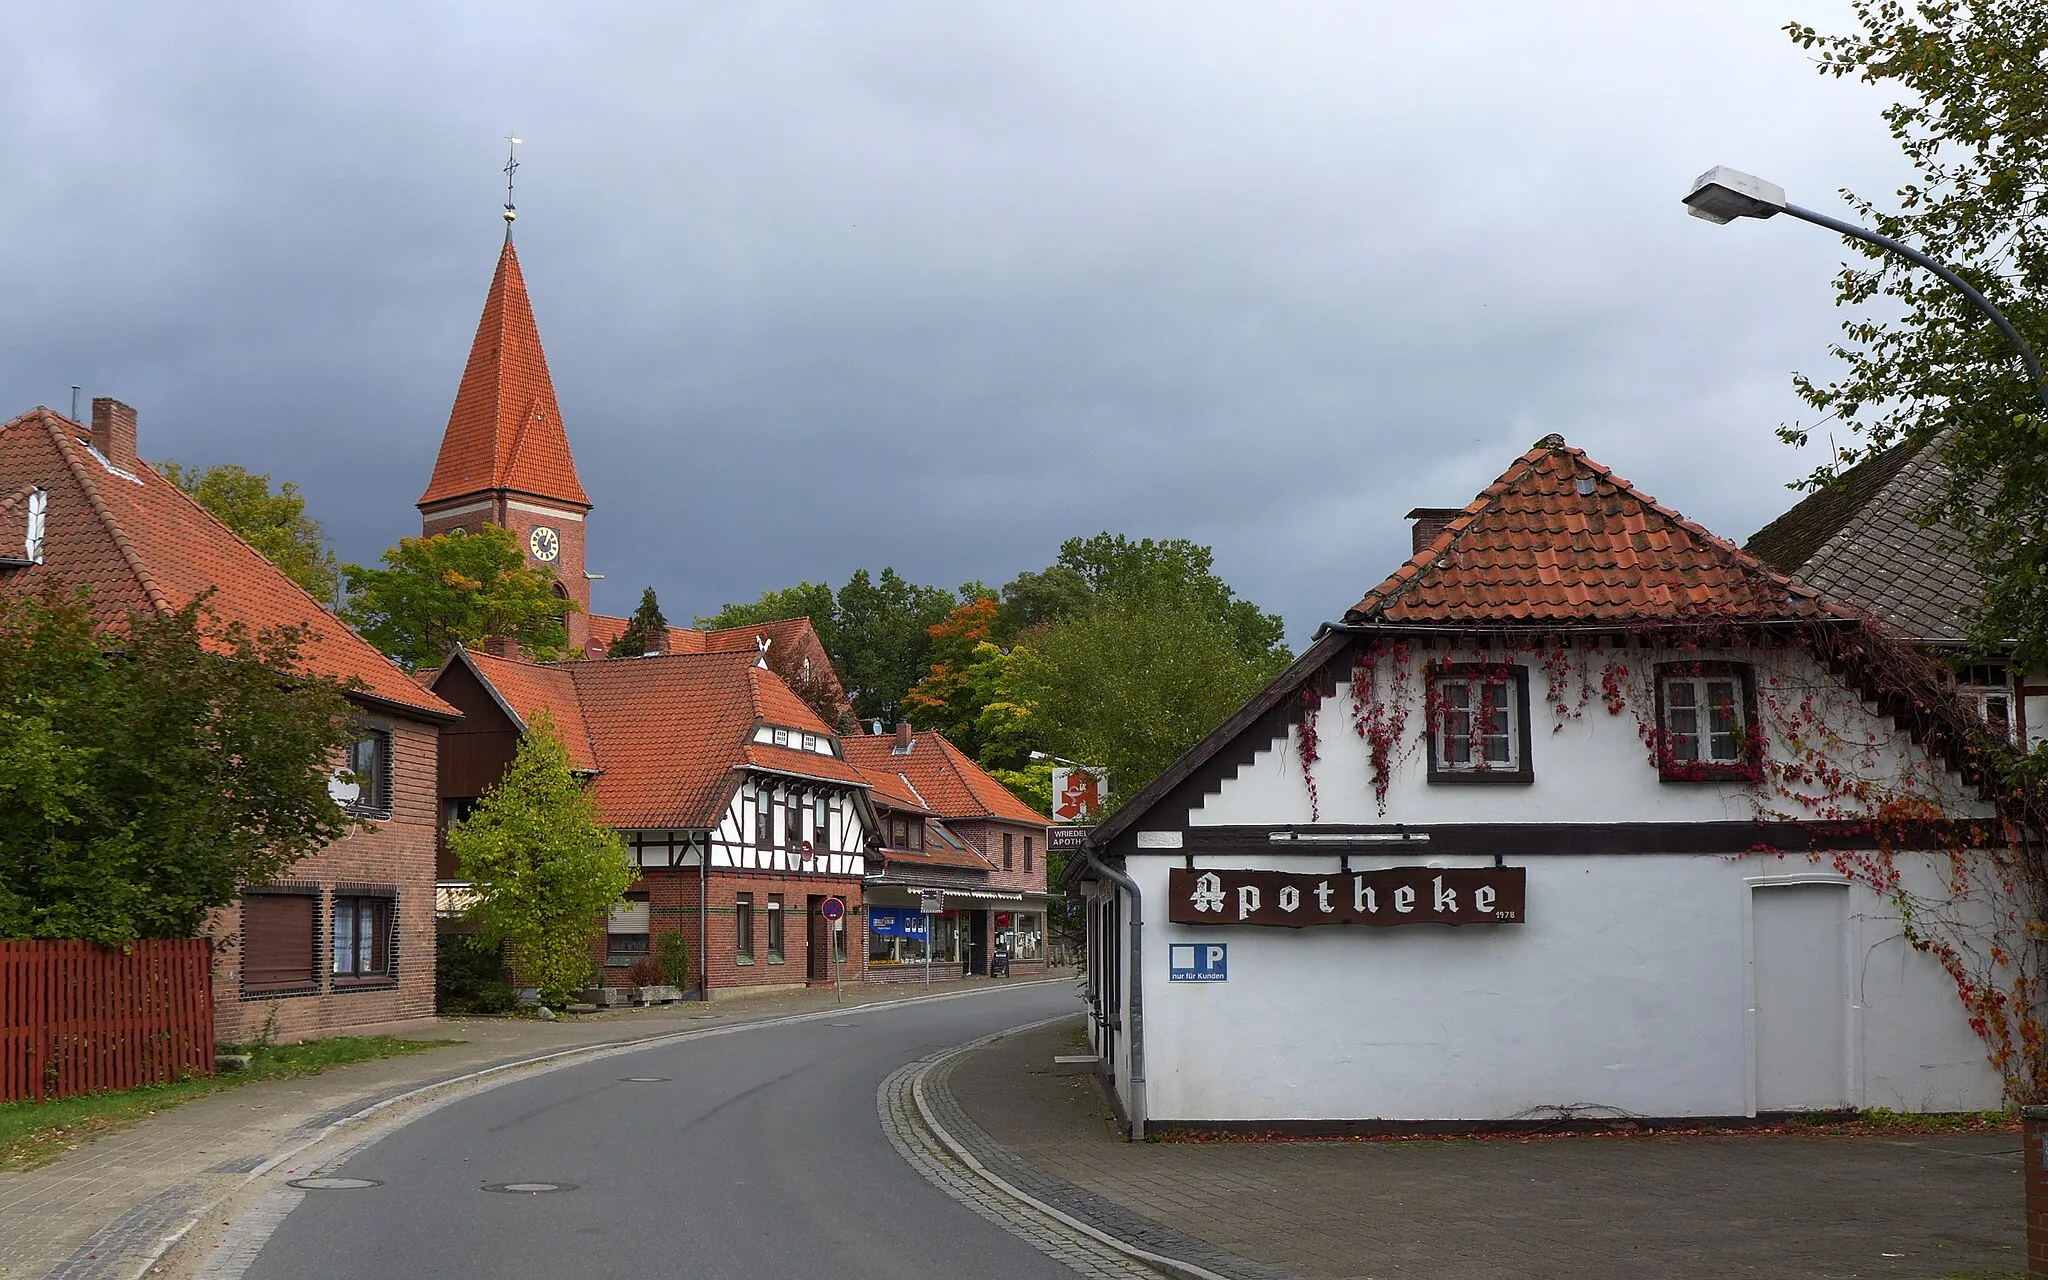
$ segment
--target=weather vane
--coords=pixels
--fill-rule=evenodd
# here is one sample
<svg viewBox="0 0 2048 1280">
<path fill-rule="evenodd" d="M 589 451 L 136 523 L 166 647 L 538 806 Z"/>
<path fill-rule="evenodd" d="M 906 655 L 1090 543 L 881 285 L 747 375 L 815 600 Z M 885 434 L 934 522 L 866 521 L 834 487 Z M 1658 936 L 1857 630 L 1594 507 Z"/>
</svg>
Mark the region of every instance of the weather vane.
<svg viewBox="0 0 2048 1280">
<path fill-rule="evenodd" d="M 509 241 L 511 233 L 511 227 L 517 216 L 513 198 L 514 180 L 519 164 L 516 158 L 516 147 L 524 140 L 516 136 L 508 136 L 508 160 L 503 170 L 507 178 L 507 192 L 502 216 L 507 224 L 506 234 Z"/>
</svg>

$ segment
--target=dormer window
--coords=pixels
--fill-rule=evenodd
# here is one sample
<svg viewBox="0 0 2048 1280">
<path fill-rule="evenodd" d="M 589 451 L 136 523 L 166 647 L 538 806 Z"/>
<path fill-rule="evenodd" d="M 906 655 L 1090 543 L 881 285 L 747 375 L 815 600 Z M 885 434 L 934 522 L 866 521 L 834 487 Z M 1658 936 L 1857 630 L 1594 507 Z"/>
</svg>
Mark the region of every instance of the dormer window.
<svg viewBox="0 0 2048 1280">
<path fill-rule="evenodd" d="M 772 740 L 774 745 L 786 747 L 790 745 L 790 731 L 785 728 L 775 728 L 772 733 Z"/>
</svg>

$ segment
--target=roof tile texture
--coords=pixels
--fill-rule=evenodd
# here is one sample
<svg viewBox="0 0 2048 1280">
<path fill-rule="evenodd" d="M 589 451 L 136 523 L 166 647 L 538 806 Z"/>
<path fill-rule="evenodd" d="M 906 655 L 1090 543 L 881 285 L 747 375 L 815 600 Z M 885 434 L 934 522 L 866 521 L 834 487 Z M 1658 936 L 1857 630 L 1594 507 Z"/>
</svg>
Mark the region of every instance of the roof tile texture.
<svg viewBox="0 0 2048 1280">
<path fill-rule="evenodd" d="M 1954 527 L 1942 521 L 1923 524 L 1919 517 L 1939 499 L 1949 483 L 1950 474 L 1942 458 L 1944 440 L 1939 435 L 1922 446 L 1900 445 L 1849 470 L 1832 486 L 1813 493 L 1754 535 L 1745 549 L 1824 594 L 1882 618 L 1916 639 L 1954 641 L 1966 637 L 1968 615 L 1982 604 L 1984 580 Z M 1990 501 L 1992 485 L 1986 484 L 1982 500 Z"/>
<path fill-rule="evenodd" d="M 472 653 L 461 654 L 525 723 L 542 706 L 551 710 L 579 767 L 597 771 L 591 789 L 606 822 L 618 828 L 685 828 L 715 825 L 740 773 L 749 767 L 859 787 L 868 785 L 864 774 L 838 757 L 750 742 L 751 730 L 763 722 L 830 737 L 831 731 L 776 675 L 755 666 L 751 654 L 702 654 L 536 664 Z"/>
<path fill-rule="evenodd" d="M 135 611 L 180 609 L 209 589 L 215 592 L 206 606 L 218 620 L 258 630 L 295 624 L 308 631 L 301 657 L 311 672 L 360 683 L 361 691 L 384 701 L 442 716 L 455 716 L 454 708 L 428 691 L 339 620 L 275 566 L 145 462 L 130 475 L 118 474 L 79 440 L 83 427 L 40 407 L 0 426 L 0 493 L 38 485 L 49 492 L 43 565 L 31 568 L 0 570 L 0 591 L 15 594 L 35 591 L 52 580 L 89 589 L 95 618 L 111 625 Z"/>
<path fill-rule="evenodd" d="M 1648 496 L 1585 455 L 1553 438 L 1531 449 L 1449 523 L 1440 536 L 1373 589 L 1346 616 L 1347 622 L 1455 625 L 1567 625 L 1776 620 L 1827 615 L 1831 608 L 1814 590 L 1797 584 Z"/>
<path fill-rule="evenodd" d="M 428 487 L 417 503 L 422 506 L 493 490 L 513 490 L 587 508 L 592 505 L 578 477 L 517 256 L 509 237 L 503 247 Z"/>
<path fill-rule="evenodd" d="M 897 755 L 894 734 L 853 736 L 842 740 L 847 759 L 869 774 L 885 772 L 899 774 L 923 800 L 930 811 L 945 819 L 991 818 L 1043 826 L 1051 819 L 1031 809 L 938 731 L 925 729 L 912 735 L 910 752 Z"/>
</svg>

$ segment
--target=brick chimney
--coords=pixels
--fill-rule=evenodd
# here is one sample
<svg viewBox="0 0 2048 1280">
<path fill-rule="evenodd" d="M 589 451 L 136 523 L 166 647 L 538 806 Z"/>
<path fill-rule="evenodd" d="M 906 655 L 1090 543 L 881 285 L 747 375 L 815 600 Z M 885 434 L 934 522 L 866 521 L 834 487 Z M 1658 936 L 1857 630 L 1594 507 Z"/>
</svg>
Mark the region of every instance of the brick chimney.
<svg viewBox="0 0 2048 1280">
<path fill-rule="evenodd" d="M 892 754 L 909 754 L 912 745 L 911 726 L 908 722 L 898 722 L 895 729 L 895 741 L 892 750 Z"/>
<path fill-rule="evenodd" d="M 1439 508 L 1417 507 L 1406 514 L 1406 518 L 1414 522 L 1412 529 L 1412 553 L 1419 553 L 1435 542 L 1449 522 L 1463 514 L 1464 508 Z"/>
<path fill-rule="evenodd" d="M 516 661 L 521 658 L 520 646 L 516 640 L 502 637 L 489 637 L 484 642 L 484 652 L 493 657 Z"/>
<path fill-rule="evenodd" d="M 92 402 L 91 444 L 116 467 L 133 473 L 138 468 L 137 439 L 137 414 L 135 409 L 124 403 L 108 397 L 95 397 Z"/>
</svg>

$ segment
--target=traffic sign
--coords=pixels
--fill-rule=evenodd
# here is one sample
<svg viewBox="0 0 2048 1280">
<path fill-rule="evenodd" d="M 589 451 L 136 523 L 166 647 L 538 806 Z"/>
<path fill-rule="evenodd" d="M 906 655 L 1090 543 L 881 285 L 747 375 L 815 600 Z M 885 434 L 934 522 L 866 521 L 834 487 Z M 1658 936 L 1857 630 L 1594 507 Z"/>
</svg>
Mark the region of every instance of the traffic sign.
<svg viewBox="0 0 2048 1280">
<path fill-rule="evenodd" d="M 1171 944 L 1169 948 L 1169 981 L 1220 982 L 1228 981 L 1227 943 Z"/>
<path fill-rule="evenodd" d="M 842 899 L 835 897 L 827 897 L 820 906 L 820 913 L 826 920 L 835 922 L 841 919 L 845 913 L 845 905 Z"/>
<path fill-rule="evenodd" d="M 943 893 L 936 891 L 922 891 L 921 896 L 921 913 L 927 915 L 938 915 L 944 912 L 944 900 Z"/>
</svg>

